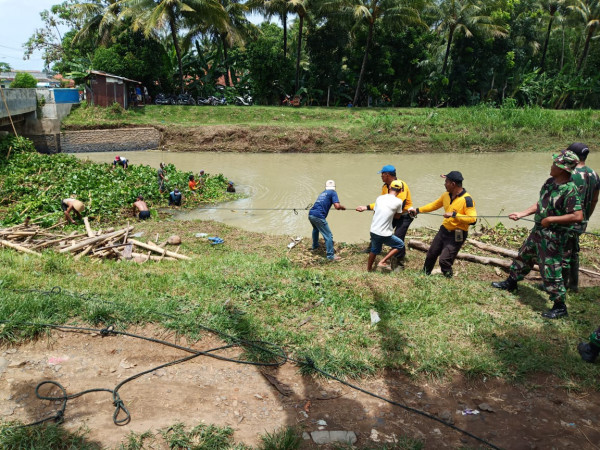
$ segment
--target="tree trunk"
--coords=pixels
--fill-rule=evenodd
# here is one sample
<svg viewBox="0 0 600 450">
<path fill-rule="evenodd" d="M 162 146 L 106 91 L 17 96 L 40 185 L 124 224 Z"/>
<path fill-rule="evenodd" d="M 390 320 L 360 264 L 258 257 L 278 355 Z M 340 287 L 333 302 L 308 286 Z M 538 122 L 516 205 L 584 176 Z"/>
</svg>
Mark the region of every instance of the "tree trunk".
<svg viewBox="0 0 600 450">
<path fill-rule="evenodd" d="M 223 64 L 226 71 L 225 74 L 224 79 L 225 77 L 225 83 L 226 87 L 228 87 L 232 85 L 230 77 L 230 70 L 228 62 L 228 56 L 226 38 L 227 34 L 225 33 L 221 35 L 221 36 L 223 48 L 223 54 L 224 64 Z"/>
<path fill-rule="evenodd" d="M 540 66 L 541 66 L 540 70 L 540 74 L 544 72 L 545 68 L 545 61 L 547 49 L 551 32 L 554 16 L 551 16 L 548 26 L 547 31 L 546 37 L 543 49 L 541 61 Z"/>
<path fill-rule="evenodd" d="M 590 41 L 593 35 L 594 29 L 590 27 L 590 28 L 587 34 L 583 52 L 578 62 L 576 72 L 580 73 L 584 62 L 587 56 L 589 49 Z"/>
<path fill-rule="evenodd" d="M 283 53 L 284 59 L 287 58 L 287 12 L 283 12 L 281 16 L 282 20 L 283 30 Z"/>
<path fill-rule="evenodd" d="M 183 72 L 181 52 L 178 41 L 176 25 L 174 19 L 170 17 L 169 21 L 171 32 L 172 37 L 178 61 L 179 72 L 180 78 L 180 85 L 181 93 L 184 94 L 184 85 Z"/>
<path fill-rule="evenodd" d="M 360 73 L 359 78 L 357 85 L 353 102 L 353 106 L 358 106 L 358 102 L 360 91 L 364 76 L 364 73 L 366 69 L 367 59 L 368 61 L 368 55 L 373 35 L 374 31 L 374 22 L 372 19 L 369 23 L 369 28 L 366 46 Z"/>
<path fill-rule="evenodd" d="M 450 28 L 448 38 L 447 46 L 444 59 L 442 71 L 442 74 L 445 74 L 446 72 L 449 55 L 454 32 L 455 30 L 454 28 Z"/>
<path fill-rule="evenodd" d="M 302 36 L 303 24 L 304 16 L 299 14 L 300 23 L 299 21 L 299 31 L 298 36 L 297 55 L 296 68 L 295 87 L 295 93 L 297 93 L 299 89 L 299 81 L 300 63 L 302 43 Z"/>
</svg>

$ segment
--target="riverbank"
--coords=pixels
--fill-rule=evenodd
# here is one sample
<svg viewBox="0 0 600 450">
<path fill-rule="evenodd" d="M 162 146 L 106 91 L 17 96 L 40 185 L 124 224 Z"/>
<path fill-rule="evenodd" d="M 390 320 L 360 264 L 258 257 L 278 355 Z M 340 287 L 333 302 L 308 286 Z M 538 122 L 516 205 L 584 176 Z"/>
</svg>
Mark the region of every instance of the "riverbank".
<svg viewBox="0 0 600 450">
<path fill-rule="evenodd" d="M 75 109 L 63 122 L 63 130 L 153 126 L 161 131 L 163 149 L 174 151 L 354 153 L 386 153 L 493 152 L 554 151 L 573 141 L 584 141 L 592 148 L 600 148 L 600 112 L 591 110 L 567 111 L 546 110 L 538 108 L 495 108 L 484 106 L 469 108 L 419 109 L 415 108 L 380 109 L 305 107 L 239 107 L 235 106 L 211 107 L 150 105 L 125 111 L 106 108 L 82 107 Z"/>
<path fill-rule="evenodd" d="M 97 328 L 115 324 L 116 329 L 187 343 L 205 342 L 204 349 L 219 345 L 201 326 L 217 329 L 239 339 L 268 341 L 282 346 L 291 357 L 301 360 L 311 359 L 318 368 L 347 379 L 361 380 L 374 390 L 443 418 L 448 410 L 452 421 L 474 430 L 453 412 L 487 403 L 493 410 L 493 425 L 482 421 L 475 430 L 500 447 L 511 448 L 513 432 L 489 434 L 501 425 L 508 430 L 525 422 L 532 426 L 520 429 L 519 439 L 532 439 L 543 448 L 552 438 L 535 430 L 545 427 L 561 428 L 560 419 L 584 428 L 587 419 L 593 428 L 584 431 L 591 440 L 600 438 L 596 425 L 599 367 L 581 361 L 576 349 L 577 342 L 598 325 L 600 289 L 596 280 L 582 276 L 581 292 L 568 295 L 570 318 L 557 321 L 543 320 L 539 313 L 548 307 L 547 295 L 534 288 L 535 278 L 523 283 L 517 295 L 492 289 L 489 282 L 505 278 L 499 269 L 457 260 L 455 277 L 449 281 L 440 275 L 426 277 L 419 272 L 425 255 L 410 249 L 407 268 L 398 274 L 365 273 L 364 245 L 336 245 L 341 262 L 327 263 L 322 252 L 312 253 L 307 239 L 289 250 L 287 237 L 245 232 L 212 221 L 136 223 L 135 233 L 143 232 L 141 239 L 163 239 L 174 233 L 182 237 L 181 253 L 194 257 L 193 261 L 129 264 L 110 261 L 96 262 L 47 252 L 39 259 L 0 249 L 2 302 L 0 306 L 0 319 L 11 321 L 0 328 L 3 349 L 16 348 L 19 361 L 34 358 L 25 352 L 28 340 L 45 335 L 45 326 L 18 326 L 19 322 L 75 324 Z M 231 404 L 251 400 L 281 397 L 268 383 L 259 391 L 255 383 L 234 382 L 236 367 L 217 369 L 219 383 L 195 404 L 202 410 L 214 411 L 210 422 L 254 435 L 297 422 L 298 412 L 292 403 L 302 410 L 313 394 L 303 393 L 290 404 L 282 398 L 283 413 L 268 404 L 269 417 L 255 411 L 263 426 L 247 426 L 238 423 Z M 85 353 L 98 355 L 118 349 L 118 361 L 125 361 L 114 376 L 110 365 L 93 376 L 93 385 L 111 385 L 148 367 L 147 357 L 157 365 L 178 357 L 139 343 L 133 354 L 128 351 L 129 344 L 99 343 L 91 339 Z M 369 445 L 369 427 L 391 435 L 393 415 L 376 424 L 381 401 L 368 407 L 359 399 L 338 407 L 329 420 L 313 398 L 314 406 L 300 426 L 311 432 L 313 421 L 322 419 L 346 429 L 336 414 L 367 407 L 365 430 L 361 429 L 361 445 Z M 209 386 L 208 378 L 184 365 L 167 370 L 171 393 L 149 385 L 155 399 L 174 406 L 174 398 L 196 399 L 198 384 Z M 48 379 L 62 374 L 62 383 L 77 377 L 80 354 L 68 345 L 68 331 L 54 331 L 49 355 L 74 355 L 57 370 L 49 368 Z M 122 394 L 139 432 L 178 416 L 174 410 L 166 418 L 137 402 L 138 389 Z M 407 436 L 431 443 L 443 440 L 459 443 L 460 436 L 443 426 L 438 437 L 430 435 L 432 424 L 398 415 L 407 421 Z M 526 229 L 508 230 L 483 230 L 478 239 L 516 249 L 526 233 Z M 600 265 L 598 238 L 585 235 L 582 241 L 582 266 L 592 267 Z M 316 383 L 314 396 L 337 389 L 338 385 L 304 377 L 295 381 L 287 371 L 273 374 L 291 382 Z M 30 409 L 16 408 L 12 418 L 27 422 L 40 417 L 33 394 L 26 402 Z M 103 420 L 111 414 L 109 410 L 90 411 L 90 400 L 83 397 L 73 404 L 84 418 L 99 414 Z M 573 400 L 563 398 L 569 392 L 592 401 L 582 416 Z M 583 445 L 585 438 L 578 432 L 561 435 L 570 445 Z M 215 394 L 232 409 L 223 416 L 213 404 Z M 433 231 L 410 231 L 409 236 L 430 242 Z M 524 396 L 545 399 L 532 410 L 522 404 Z M 24 393 L 34 388 L 24 382 L 6 386 Z M 222 237 L 224 244 L 213 245 L 198 233 Z M 89 379 L 83 379 L 69 390 L 89 389 Z M 16 364 L 9 369 L 27 372 L 29 366 Z M 562 399 L 560 417 L 555 414 L 557 397 Z M 381 320 L 374 324 L 370 310 L 377 312 Z M 467 244 L 463 250 L 475 254 L 480 252 Z M 343 391 L 342 401 L 356 398 Z M 301 372 L 315 374 L 306 365 Z M 65 417 L 71 421 L 70 406 Z M 473 383 L 482 384 L 474 392 Z"/>
</svg>

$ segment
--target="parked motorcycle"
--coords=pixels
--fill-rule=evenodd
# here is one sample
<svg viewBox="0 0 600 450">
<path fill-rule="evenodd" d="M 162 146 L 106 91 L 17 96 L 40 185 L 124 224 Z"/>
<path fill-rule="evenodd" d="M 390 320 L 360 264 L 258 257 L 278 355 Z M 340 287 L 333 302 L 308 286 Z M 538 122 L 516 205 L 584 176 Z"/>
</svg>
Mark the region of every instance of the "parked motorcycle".
<svg viewBox="0 0 600 450">
<path fill-rule="evenodd" d="M 220 97 L 210 96 L 209 98 L 211 106 L 222 106 L 227 105 L 227 101 L 225 97 Z"/>
<path fill-rule="evenodd" d="M 197 101 L 197 105 L 200 106 L 207 106 L 211 105 L 211 99 L 209 96 L 208 98 L 198 97 Z"/>
<path fill-rule="evenodd" d="M 162 93 L 158 93 L 154 101 L 155 105 L 168 105 L 175 104 L 175 100 L 174 99 L 171 95 L 167 95 Z"/>
<path fill-rule="evenodd" d="M 235 104 L 239 106 L 250 106 L 253 104 L 253 100 L 251 96 L 249 94 L 245 94 L 242 96 L 236 96 L 235 99 Z"/>
<path fill-rule="evenodd" d="M 192 96 L 193 95 L 187 94 L 179 94 L 177 97 L 176 103 L 179 105 L 194 105 L 197 103 L 196 102 Z"/>
</svg>

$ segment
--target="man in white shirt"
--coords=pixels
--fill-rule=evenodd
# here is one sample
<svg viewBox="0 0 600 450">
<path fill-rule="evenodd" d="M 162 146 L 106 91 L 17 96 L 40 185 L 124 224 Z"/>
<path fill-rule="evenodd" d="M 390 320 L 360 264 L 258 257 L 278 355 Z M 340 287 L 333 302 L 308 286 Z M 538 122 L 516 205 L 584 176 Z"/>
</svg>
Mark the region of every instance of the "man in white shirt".
<svg viewBox="0 0 600 450">
<path fill-rule="evenodd" d="M 375 202 L 374 213 L 370 231 L 371 239 L 371 246 L 368 259 L 367 271 L 372 271 L 374 262 L 377 255 L 381 253 L 383 244 L 390 246 L 391 248 L 390 252 L 378 263 L 378 267 L 385 269 L 391 269 L 391 265 L 386 262 L 404 248 L 404 243 L 401 239 L 394 235 L 394 229 L 392 223 L 394 218 L 399 218 L 401 214 L 403 202 L 396 195 L 403 190 L 403 183 L 399 180 L 395 180 L 390 183 L 387 194 L 379 196 Z"/>
</svg>

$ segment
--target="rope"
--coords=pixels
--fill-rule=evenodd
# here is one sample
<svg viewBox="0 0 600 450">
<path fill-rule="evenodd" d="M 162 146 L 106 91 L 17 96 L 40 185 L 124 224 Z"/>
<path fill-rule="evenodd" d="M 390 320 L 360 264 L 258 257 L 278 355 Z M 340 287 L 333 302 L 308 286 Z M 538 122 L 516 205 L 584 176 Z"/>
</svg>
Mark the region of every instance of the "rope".
<svg viewBox="0 0 600 450">
<path fill-rule="evenodd" d="M 92 389 L 69 395 L 64 387 L 55 381 L 45 381 L 38 384 L 36 388 L 36 396 L 43 400 L 59 400 L 63 402 L 61 407 L 55 415 L 21 427 L 33 426 L 52 420 L 58 423 L 63 422 L 67 401 L 92 392 L 108 392 L 112 394 L 115 411 L 113 415 L 113 421 L 117 426 L 124 425 L 130 422 L 131 416 L 117 392 L 123 385 L 144 375 L 162 368 L 182 363 L 200 356 L 208 356 L 225 361 L 262 366 L 280 366 L 289 361 L 298 365 L 308 367 L 326 377 L 336 381 L 350 388 L 393 405 L 435 421 L 454 430 L 464 434 L 494 449 L 500 449 L 488 441 L 428 413 L 371 392 L 353 384 L 345 381 L 319 368 L 311 358 L 297 359 L 289 357 L 279 345 L 264 341 L 246 340 L 197 323 L 199 328 L 232 341 L 230 344 L 208 350 L 201 351 L 156 339 L 115 330 L 112 326 L 101 329 L 64 325 L 21 322 L 14 322 L 2 320 L 0 324 L 8 324 L 14 326 L 39 326 L 63 330 L 70 330 L 87 331 L 99 333 L 103 336 L 120 335 L 131 337 L 157 343 L 191 353 L 189 356 L 169 362 L 136 374 L 124 380 L 113 389 L 100 388 Z M 267 353 L 274 357 L 275 362 L 259 362 L 242 360 L 220 356 L 211 353 L 220 350 L 231 348 L 238 345 L 247 347 Z M 25 290 L 8 289 L 14 292 L 33 292 L 45 295 L 65 295 L 89 301 L 97 301 L 117 306 L 114 302 L 107 301 L 96 297 L 89 297 L 84 294 L 74 294 L 56 286 L 48 291 L 31 289 Z M 55 397 L 43 396 L 39 393 L 39 389 L 46 384 L 52 384 L 61 390 L 62 396 Z M 172 319 L 178 318 L 169 314 L 153 311 L 158 315 Z M 122 413 L 126 416 L 121 419 L 117 418 Z"/>
</svg>

